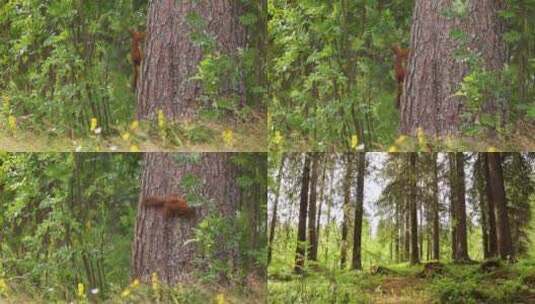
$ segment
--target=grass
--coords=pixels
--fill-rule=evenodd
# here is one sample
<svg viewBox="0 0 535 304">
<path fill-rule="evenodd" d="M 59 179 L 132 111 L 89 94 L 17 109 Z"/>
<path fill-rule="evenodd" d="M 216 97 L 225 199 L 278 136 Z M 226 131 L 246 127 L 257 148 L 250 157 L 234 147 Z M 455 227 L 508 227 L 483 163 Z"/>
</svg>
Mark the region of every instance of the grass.
<svg viewBox="0 0 535 304">
<path fill-rule="evenodd" d="M 425 152 L 439 151 L 446 152 L 455 152 L 470 151 L 481 152 L 504 151 L 531 151 L 535 150 L 535 137 L 533 137 L 533 130 L 535 130 L 535 125 L 526 125 L 518 127 L 508 135 L 498 135 L 493 138 L 482 136 L 471 136 L 455 137 L 451 136 L 438 138 L 432 138 L 425 136 L 419 136 L 411 137 L 403 135 L 399 135 L 394 141 L 387 144 L 375 142 L 371 143 L 368 149 L 369 151 L 410 152 L 420 151 Z M 316 143 L 311 140 L 295 132 L 289 135 L 282 134 L 282 144 L 275 144 L 274 136 L 272 135 L 271 142 L 271 146 L 284 150 L 293 151 L 338 151 L 345 149 L 349 149 L 347 145 L 351 139 L 338 138 L 337 142 L 329 143 Z"/>
<path fill-rule="evenodd" d="M 313 270 L 309 269 L 304 276 L 299 276 L 288 273 L 270 272 L 269 285 L 269 303 L 448 303 L 535 303 L 535 260 L 527 259 L 513 265 L 506 265 L 489 272 L 481 271 L 479 264 L 471 265 L 463 265 L 445 264 L 445 273 L 428 279 L 418 275 L 423 269 L 422 265 L 411 266 L 407 264 L 388 265 L 393 272 L 387 275 L 373 274 L 368 271 Z"/>
<path fill-rule="evenodd" d="M 207 121 L 184 122 L 166 134 L 172 134 L 166 139 L 157 133 L 143 130 L 148 130 L 148 128 L 139 128 L 135 132 L 126 127 L 116 132 L 121 135 L 104 136 L 96 135 L 82 137 L 59 135 L 22 129 L 18 129 L 14 131 L 9 131 L 4 128 L 0 128 L 0 151 L 13 152 L 68 152 L 73 151 L 84 152 L 88 151 L 105 152 L 150 152 L 154 151 L 175 152 L 256 152 L 267 151 L 267 133 L 265 118 L 250 122 L 243 123 L 237 122 L 231 123 L 218 123 Z"/>
</svg>

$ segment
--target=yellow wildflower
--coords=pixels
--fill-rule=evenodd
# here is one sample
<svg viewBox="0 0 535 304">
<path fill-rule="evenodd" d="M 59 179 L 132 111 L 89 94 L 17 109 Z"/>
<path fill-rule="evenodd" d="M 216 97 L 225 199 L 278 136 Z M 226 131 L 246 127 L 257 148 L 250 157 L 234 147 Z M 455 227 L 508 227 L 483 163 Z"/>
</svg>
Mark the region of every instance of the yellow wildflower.
<svg viewBox="0 0 535 304">
<path fill-rule="evenodd" d="M 130 138 L 130 133 L 128 132 L 126 132 L 122 134 L 121 137 L 124 141 L 128 141 Z"/>
<path fill-rule="evenodd" d="M 91 118 L 90 127 L 90 131 L 93 132 L 96 130 L 97 126 L 97 118 Z"/>
<path fill-rule="evenodd" d="M 11 130 L 15 130 L 17 125 L 17 120 L 15 116 L 10 115 L 8 118 L 8 125 Z"/>
<path fill-rule="evenodd" d="M 135 153 L 140 152 L 140 150 L 139 146 L 138 146 L 134 144 L 130 146 L 130 152 L 134 152 Z"/>
<path fill-rule="evenodd" d="M 283 138 L 280 131 L 276 131 L 274 136 L 273 137 L 272 142 L 276 145 L 280 145 L 282 143 L 283 139 Z"/>
<path fill-rule="evenodd" d="M 224 131 L 222 135 L 224 143 L 228 146 L 232 145 L 234 139 L 233 138 L 233 131 L 229 129 L 228 129 Z"/>
<path fill-rule="evenodd" d="M 494 152 L 498 152 L 498 149 L 495 147 L 492 146 L 488 148 L 487 152 L 494 153 Z"/>
<path fill-rule="evenodd" d="M 139 279 L 135 279 L 131 284 L 130 286 L 133 288 L 135 288 L 139 287 L 140 283 Z"/>
<path fill-rule="evenodd" d="M 418 128 L 417 131 L 417 136 L 419 144 L 420 147 L 423 148 L 426 146 L 426 136 L 424 130 L 422 128 Z"/>
<path fill-rule="evenodd" d="M 405 135 L 401 135 L 395 142 L 395 144 L 399 146 L 403 144 L 407 139 L 407 136 Z"/>
<path fill-rule="evenodd" d="M 225 297 L 223 293 L 219 293 L 215 298 L 215 303 L 218 304 L 225 304 L 226 302 Z"/>
<path fill-rule="evenodd" d="M 152 288 L 156 290 L 157 289 L 159 288 L 159 281 L 158 274 L 155 272 L 154 271 L 151 275 L 151 278 Z"/>
<path fill-rule="evenodd" d="M 0 294 L 7 294 L 8 290 L 8 287 L 6 282 L 4 278 L 0 279 Z"/>
<path fill-rule="evenodd" d="M 77 294 L 79 298 L 84 298 L 85 296 L 85 288 L 83 283 L 78 283 Z"/>
<path fill-rule="evenodd" d="M 393 145 L 389 147 L 388 152 L 391 153 L 395 153 L 399 152 L 399 150 L 397 146 Z"/>
<path fill-rule="evenodd" d="M 130 125 L 130 130 L 133 131 L 137 130 L 139 127 L 139 122 L 138 120 L 134 120 Z"/>
<path fill-rule="evenodd" d="M 3 104 L 2 111 L 5 113 L 3 114 L 8 114 L 10 110 L 10 97 L 6 95 L 6 96 L 3 97 Z"/>
<path fill-rule="evenodd" d="M 129 288 L 127 288 L 121 293 L 121 297 L 125 298 L 129 296 L 131 292 L 130 292 Z"/>
<path fill-rule="evenodd" d="M 352 149 L 356 149 L 358 145 L 358 137 L 357 135 L 353 135 L 351 138 L 351 147 Z"/>
<path fill-rule="evenodd" d="M 158 125 L 160 129 L 164 129 L 166 125 L 166 117 L 163 111 L 162 110 L 158 110 Z"/>
</svg>

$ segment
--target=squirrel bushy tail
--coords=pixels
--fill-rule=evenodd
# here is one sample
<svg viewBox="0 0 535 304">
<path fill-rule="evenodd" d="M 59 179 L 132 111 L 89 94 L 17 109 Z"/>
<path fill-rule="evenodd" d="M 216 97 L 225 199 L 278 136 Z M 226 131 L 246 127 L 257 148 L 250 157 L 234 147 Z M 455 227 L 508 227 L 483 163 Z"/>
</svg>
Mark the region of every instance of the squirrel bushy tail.
<svg viewBox="0 0 535 304">
<path fill-rule="evenodd" d="M 187 201 L 182 198 L 177 196 L 161 197 L 154 196 L 150 196 L 143 199 L 143 205 L 147 207 L 162 207 L 166 218 L 175 217 L 175 216 L 189 218 L 195 215 L 195 208 L 188 206 Z"/>
</svg>

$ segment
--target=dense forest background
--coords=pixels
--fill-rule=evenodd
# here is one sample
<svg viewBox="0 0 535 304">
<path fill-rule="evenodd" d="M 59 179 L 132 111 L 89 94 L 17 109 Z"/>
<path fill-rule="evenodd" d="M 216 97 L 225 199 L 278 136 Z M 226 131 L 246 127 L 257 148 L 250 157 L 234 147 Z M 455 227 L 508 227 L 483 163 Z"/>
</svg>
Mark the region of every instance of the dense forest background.
<svg viewBox="0 0 535 304">
<path fill-rule="evenodd" d="M 314 153 L 289 153 L 272 156 L 270 165 L 268 270 L 270 303 L 308 302 L 357 303 L 477 303 L 527 303 L 535 298 L 533 242 L 535 238 L 533 210 L 535 206 L 534 158 L 532 154 L 501 153 L 364 153 L 342 154 Z"/>
<path fill-rule="evenodd" d="M 136 114 L 137 101 L 133 83 L 134 74 L 132 31 L 146 31 L 149 0 L 91 1 L 73 0 L 49 1 L 25 0 L 0 1 L 0 97 L 1 101 L 0 118 L 4 140 L 0 143 L 7 150 L 28 150 L 33 148 L 19 148 L 15 140 L 8 141 L 10 137 L 36 143 L 45 142 L 39 150 L 53 149 L 63 151 L 72 146 L 78 150 L 97 151 L 102 149 L 128 151 L 163 149 L 173 147 L 204 145 L 203 150 L 213 150 L 210 145 L 231 149 L 237 145 L 244 150 L 260 150 L 263 143 L 258 139 L 265 128 L 264 83 L 256 66 L 264 51 L 261 42 L 266 33 L 255 28 L 264 17 L 263 7 L 251 1 L 241 1 L 240 20 L 247 29 L 247 45 L 236 58 L 220 54 L 210 33 L 203 32 L 206 21 L 193 13 L 187 16 L 191 32 L 190 38 L 202 51 L 202 59 L 188 84 L 199 83 L 202 90 L 199 115 L 192 121 L 180 121 L 179 125 L 163 112 L 144 124 Z M 243 92 L 223 92 L 221 86 L 228 85 L 221 79 L 235 79 L 237 74 L 247 84 Z M 144 52 L 144 41 L 139 41 L 139 45 Z M 52 149 L 46 141 L 57 144 Z M 248 95 L 240 100 L 239 94 Z"/>
<path fill-rule="evenodd" d="M 257 200 L 259 189 L 265 189 L 265 154 L 232 154 L 228 158 L 239 174 L 232 177 L 242 193 L 241 202 L 230 202 L 238 207 L 230 218 L 211 211 L 197 217 L 189 240 L 180 240 L 199 251 L 188 262 L 188 271 L 196 270 L 188 283 L 167 284 L 166 276 L 153 268 L 149 281 L 134 277 L 133 264 L 133 242 L 136 237 L 135 228 L 141 209 L 163 224 L 151 226 L 154 232 L 164 226 L 168 234 L 174 229 L 185 229 L 179 218 L 172 221 L 160 215 L 156 209 L 145 210 L 138 207 L 141 188 L 143 158 L 141 154 L 119 154 L 96 153 L 54 154 L 19 153 L 21 154 L 0 154 L 0 299 L 17 303 L 38 302 L 150 302 L 205 303 L 210 300 L 219 303 L 247 302 L 247 296 L 256 299 L 265 297 L 265 281 L 257 272 L 265 275 L 265 219 L 251 224 L 250 218 L 263 218 L 265 202 Z M 192 174 L 181 180 L 181 188 L 190 189 L 188 200 L 201 185 Z M 178 163 L 199 159 L 200 154 L 169 154 Z M 220 249 L 222 243 L 232 250 L 234 257 L 231 265 Z M 152 251 L 166 250 L 154 241 Z M 201 196 L 197 195 L 197 204 L 204 204 Z M 164 184 L 154 184 L 152 189 L 160 189 Z M 253 170 L 249 169 L 252 162 L 258 165 Z M 175 272 L 180 272 L 182 268 L 176 266 Z"/>
<path fill-rule="evenodd" d="M 274 148 L 296 150 L 332 151 L 358 149 L 381 151 L 428 151 L 430 144 L 451 150 L 469 146 L 472 150 L 483 151 L 496 146 L 504 146 L 513 151 L 532 146 L 531 132 L 535 116 L 535 44 L 535 4 L 534 0 L 502 1 L 499 6 L 493 6 L 494 1 L 447 1 L 440 4 L 431 12 L 425 1 L 385 0 L 292 1 L 274 0 L 269 3 L 270 18 L 268 29 L 271 41 L 270 51 L 269 79 L 271 86 L 271 143 Z M 453 136 L 444 141 L 433 142 L 427 129 L 401 130 L 414 136 L 418 135 L 418 141 L 400 135 L 400 111 L 415 116 L 433 111 L 417 106 L 421 114 L 411 113 L 410 104 L 402 98 L 401 109 L 396 108 L 397 89 L 395 67 L 397 60 L 392 47 L 410 48 L 414 44 L 419 45 L 418 54 L 405 58 L 405 77 L 417 76 L 409 89 L 417 88 L 419 82 L 429 88 L 437 87 L 437 92 L 450 85 L 448 75 L 455 75 L 461 69 L 460 81 L 451 81 L 452 91 L 446 93 L 461 101 L 464 113 L 458 118 L 460 136 Z M 481 11 L 497 9 L 496 29 L 503 29 L 500 38 L 507 55 L 502 69 L 489 70 L 479 51 L 466 45 L 472 34 L 461 27 L 463 20 L 478 17 L 470 15 L 474 6 Z M 498 98 L 500 111 L 489 114 L 485 112 L 485 101 Z M 444 38 L 427 47 L 429 54 L 425 52 L 425 43 L 429 37 Z M 420 75 L 415 67 L 419 63 L 418 68 L 433 68 L 433 64 L 441 65 Z M 431 132 L 442 132 L 458 124 L 450 123 Z M 470 138 L 492 134 L 483 143 Z M 419 23 L 426 16 L 443 19 Z M 411 41 L 411 30 L 418 30 L 418 36 Z M 451 48 L 447 54 L 433 48 Z M 430 83 L 424 77 L 440 75 Z M 488 41 L 477 41 L 476 45 L 484 47 Z M 446 104 L 441 115 L 448 116 Z M 457 68 L 457 63 L 466 65 L 463 69 Z M 444 28 L 450 21 L 452 25 L 450 29 Z M 446 38 L 454 42 L 446 45 Z M 418 58 L 426 61 L 420 64 Z"/>
</svg>

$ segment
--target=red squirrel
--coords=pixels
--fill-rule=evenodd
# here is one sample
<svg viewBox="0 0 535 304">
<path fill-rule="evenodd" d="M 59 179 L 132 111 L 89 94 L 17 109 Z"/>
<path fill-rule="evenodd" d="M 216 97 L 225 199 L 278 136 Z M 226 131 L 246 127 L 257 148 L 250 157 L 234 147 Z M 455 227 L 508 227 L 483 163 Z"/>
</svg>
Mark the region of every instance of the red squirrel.
<svg viewBox="0 0 535 304">
<path fill-rule="evenodd" d="M 190 218 L 195 215 L 195 208 L 188 206 L 186 200 L 178 196 L 172 195 L 174 196 L 161 197 L 153 196 L 144 198 L 143 202 L 143 206 L 148 207 L 163 207 L 163 211 L 166 218 L 177 217 L 181 217 Z"/>
<path fill-rule="evenodd" d="M 137 81 L 139 77 L 139 73 L 141 63 L 143 59 L 143 54 L 141 48 L 141 46 L 145 37 L 145 32 L 130 30 L 129 31 L 132 37 L 132 43 L 131 56 L 134 66 L 134 72 L 133 85 L 132 85 L 134 92 L 136 91 Z"/>
<path fill-rule="evenodd" d="M 406 48 L 402 48 L 398 45 L 391 46 L 395 56 L 394 68 L 395 70 L 395 75 L 397 83 L 397 91 L 396 108 L 399 109 L 400 107 L 401 98 L 403 90 L 403 86 L 405 78 L 407 74 L 407 63 L 409 56 L 410 50 Z"/>
</svg>

